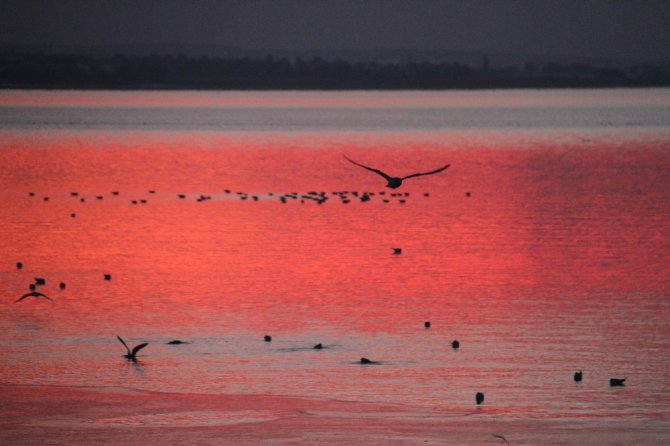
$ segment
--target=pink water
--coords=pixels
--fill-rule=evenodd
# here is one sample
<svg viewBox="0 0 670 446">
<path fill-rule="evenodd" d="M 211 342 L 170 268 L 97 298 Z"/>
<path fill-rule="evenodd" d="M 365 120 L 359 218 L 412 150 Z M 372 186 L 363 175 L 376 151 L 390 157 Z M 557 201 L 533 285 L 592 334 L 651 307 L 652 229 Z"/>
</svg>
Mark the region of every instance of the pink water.
<svg viewBox="0 0 670 446">
<path fill-rule="evenodd" d="M 46 126 L 29 121 L 0 131 L 0 254 L 0 326 L 3 332 L 0 382 L 18 384 L 114 385 L 158 391 L 287 395 L 401 404 L 464 413 L 473 409 L 475 391 L 485 392 L 487 413 L 513 418 L 663 420 L 670 418 L 670 269 L 670 134 L 664 126 L 577 127 L 565 125 L 513 128 L 398 128 L 383 123 L 364 128 L 303 128 L 297 120 L 287 129 L 201 129 L 191 113 L 194 105 L 239 110 L 291 114 L 291 94 L 254 94 L 241 105 L 238 92 L 213 104 L 200 93 L 92 93 L 48 93 L 30 93 L 28 102 L 7 93 L 4 113 L 37 105 L 42 117 L 55 105 L 73 108 L 68 116 Z M 296 93 L 299 113 L 327 114 L 334 109 L 384 111 L 398 103 L 411 123 L 422 100 L 370 95 L 354 101 L 347 95 L 313 93 L 307 98 Z M 425 99 L 428 108 L 472 108 L 472 118 L 496 108 L 541 107 L 543 97 L 521 100 L 528 93 L 482 100 L 483 91 L 454 97 Z M 384 179 L 346 162 L 342 154 L 390 173 L 406 174 L 452 164 L 445 173 L 411 179 L 396 191 L 384 190 Z M 106 114 L 130 103 L 151 125 L 99 124 Z M 134 343 L 149 342 L 135 365 L 125 362 L 116 334 Z M 15 304 L 36 276 L 48 280 L 39 290 L 53 298 L 53 302 L 30 298 Z M 278 198 L 285 193 L 326 192 L 326 202 Z M 578 107 L 622 108 L 621 100 L 592 100 Z M 161 121 L 164 107 L 174 116 L 184 113 L 178 131 Z M 566 100 L 548 103 L 560 122 Z M 609 377 L 627 377 L 625 388 L 609 388 Z M 641 98 L 635 107 L 669 105 Z M 361 356 L 381 362 L 377 366 L 358 365 Z M 584 382 L 575 385 L 572 374 L 584 369 Z M 191 342 L 180 346 L 165 345 L 172 338 Z M 347 204 L 333 192 L 349 191 Z M 359 200 L 363 192 L 374 193 L 367 202 Z M 462 344 L 456 352 L 450 345 L 455 338 Z M 402 255 L 392 255 L 392 247 L 402 247 Z"/>
</svg>

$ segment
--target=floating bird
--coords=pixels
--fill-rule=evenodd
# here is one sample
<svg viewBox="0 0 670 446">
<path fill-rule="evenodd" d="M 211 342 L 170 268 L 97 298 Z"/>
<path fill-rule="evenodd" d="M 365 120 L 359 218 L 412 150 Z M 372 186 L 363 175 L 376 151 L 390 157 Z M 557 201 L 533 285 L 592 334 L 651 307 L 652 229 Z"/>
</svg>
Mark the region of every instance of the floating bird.
<svg viewBox="0 0 670 446">
<path fill-rule="evenodd" d="M 574 377 L 573 377 L 575 382 L 581 382 L 582 380 L 582 372 L 581 370 L 579 371 L 574 373 Z"/>
<path fill-rule="evenodd" d="M 66 288 L 66 284 L 63 282 L 62 281 L 59 285 L 59 287 L 61 290 Z"/>
<path fill-rule="evenodd" d="M 475 400 L 476 398 L 476 404 L 479 405 L 483 403 L 484 399 L 484 394 L 480 392 L 477 392 L 476 395 Z"/>
<path fill-rule="evenodd" d="M 21 262 L 17 262 L 16 264 L 16 268 L 18 269 L 22 269 L 23 267 L 23 263 Z"/>
<path fill-rule="evenodd" d="M 265 335 L 264 337 L 264 341 L 266 342 L 270 342 L 272 341 L 272 337 L 269 335 Z"/>
<path fill-rule="evenodd" d="M 121 337 L 117 335 L 117 337 L 122 344 L 124 345 L 127 350 L 127 354 L 122 356 L 130 361 L 137 362 L 136 355 L 139 351 L 140 350 L 148 345 L 148 343 L 143 343 L 136 346 L 131 351 L 127 345 Z"/>
<path fill-rule="evenodd" d="M 398 255 L 402 254 L 402 248 L 392 248 L 393 252 L 394 255 Z"/>
<path fill-rule="evenodd" d="M 312 348 L 315 349 L 323 349 L 323 345 L 320 343 L 318 344 L 317 344 Z"/>
<path fill-rule="evenodd" d="M 626 378 L 621 379 L 619 378 L 610 378 L 609 384 L 611 385 L 609 386 L 624 386 Z"/>
<path fill-rule="evenodd" d="M 431 322 L 429 321 L 425 321 L 424 323 L 424 327 L 427 329 L 431 327 Z"/>
<path fill-rule="evenodd" d="M 47 299 L 48 300 L 52 301 L 53 300 L 44 294 L 39 292 L 32 291 L 23 295 L 18 299 L 14 302 L 16 303 L 28 297 L 36 297 L 34 298 L 42 297 Z"/>
<path fill-rule="evenodd" d="M 458 349 L 460 346 L 460 342 L 458 340 L 454 340 L 451 345 L 453 349 Z"/>
<path fill-rule="evenodd" d="M 35 277 L 35 284 L 38 285 L 45 285 L 46 282 L 44 278 Z"/>
<path fill-rule="evenodd" d="M 111 280 L 111 275 L 109 274 L 104 274 L 104 280 L 109 281 Z"/>
<path fill-rule="evenodd" d="M 168 345 L 176 345 L 187 344 L 187 342 L 179 340 L 172 340 L 166 343 Z"/>
<path fill-rule="evenodd" d="M 356 162 L 352 160 L 345 155 L 344 157 L 350 162 L 356 165 L 372 172 L 376 173 L 386 179 L 387 183 L 386 187 L 390 188 L 395 189 L 401 186 L 403 181 L 407 179 L 419 176 L 428 175 L 438 173 L 448 168 L 450 165 L 448 164 L 438 169 L 428 172 L 411 174 L 403 177 L 393 177 L 385 173 L 380 170 L 363 165 Z"/>
<path fill-rule="evenodd" d="M 363 357 L 361 358 L 360 359 L 360 363 L 363 364 L 379 364 L 377 363 L 379 362 L 370 360 L 367 358 Z"/>
</svg>

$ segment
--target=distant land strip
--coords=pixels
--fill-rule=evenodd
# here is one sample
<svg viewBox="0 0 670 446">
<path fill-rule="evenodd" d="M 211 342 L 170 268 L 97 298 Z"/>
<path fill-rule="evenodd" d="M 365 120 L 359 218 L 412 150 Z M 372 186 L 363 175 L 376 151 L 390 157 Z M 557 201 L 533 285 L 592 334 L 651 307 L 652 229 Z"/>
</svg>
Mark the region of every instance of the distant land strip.
<svg viewBox="0 0 670 446">
<path fill-rule="evenodd" d="M 578 88 L 655 87 L 670 86 L 670 64 L 638 64 L 626 68 L 599 66 L 587 63 L 557 63 L 493 66 L 485 57 L 478 66 L 449 62 L 396 62 L 329 60 L 317 57 L 306 59 L 301 58 L 249 57 L 234 58 L 200 57 L 177 55 L 126 56 L 122 55 L 102 56 L 67 54 L 47 54 L 40 52 L 1 52 L 0 57 L 0 89 L 131 89 L 276 90 L 424 90 L 508 88 Z"/>
</svg>

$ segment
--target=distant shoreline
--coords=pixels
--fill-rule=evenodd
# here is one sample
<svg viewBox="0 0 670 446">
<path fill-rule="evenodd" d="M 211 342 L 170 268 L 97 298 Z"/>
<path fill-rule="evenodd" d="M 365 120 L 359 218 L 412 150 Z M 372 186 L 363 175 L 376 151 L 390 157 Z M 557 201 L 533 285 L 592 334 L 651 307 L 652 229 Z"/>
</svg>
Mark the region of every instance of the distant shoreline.
<svg viewBox="0 0 670 446">
<path fill-rule="evenodd" d="M 127 90 L 247 90 L 251 91 L 292 90 L 358 91 L 363 90 L 471 90 L 494 89 L 605 88 L 638 88 L 670 86 L 670 65 L 644 64 L 621 68 L 594 65 L 585 63 L 549 63 L 541 65 L 529 63 L 522 66 L 492 66 L 486 59 L 478 66 L 449 62 L 351 62 L 344 60 L 274 58 L 226 58 L 161 55 L 139 56 L 102 56 L 59 54 L 5 52 L 0 54 L 0 89 Z"/>
</svg>

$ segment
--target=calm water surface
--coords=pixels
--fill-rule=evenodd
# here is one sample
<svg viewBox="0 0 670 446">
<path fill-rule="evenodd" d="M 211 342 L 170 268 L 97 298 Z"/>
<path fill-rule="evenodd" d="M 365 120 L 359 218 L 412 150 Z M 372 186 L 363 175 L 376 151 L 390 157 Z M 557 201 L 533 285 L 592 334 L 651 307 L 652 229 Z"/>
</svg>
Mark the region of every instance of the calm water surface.
<svg viewBox="0 0 670 446">
<path fill-rule="evenodd" d="M 0 327 L 3 333 L 0 378 L 3 383 L 115 386 L 178 392 L 275 394 L 396 403 L 462 413 L 473 411 L 475 391 L 487 394 L 483 411 L 517 418 L 669 419 L 670 405 L 670 89 L 643 90 L 355 93 L 69 92 L 0 91 L 0 296 Z M 398 191 L 384 190 L 384 179 L 344 161 L 343 154 L 391 173 L 406 174 L 452 164 L 445 173 L 408 180 Z M 149 342 L 135 365 L 125 362 L 116 334 L 134 343 Z M 37 276 L 47 279 L 41 290 L 55 301 L 29 300 L 14 304 Z M 324 192 L 324 203 L 280 195 Z M 625 388 L 609 388 L 609 377 L 627 377 Z M 357 363 L 362 356 L 381 362 L 368 367 Z M 572 374 L 583 369 L 585 381 L 575 385 Z M 191 342 L 180 346 L 165 345 L 172 338 Z M 402 247 L 403 255 L 392 255 L 392 247 Z"/>
</svg>

